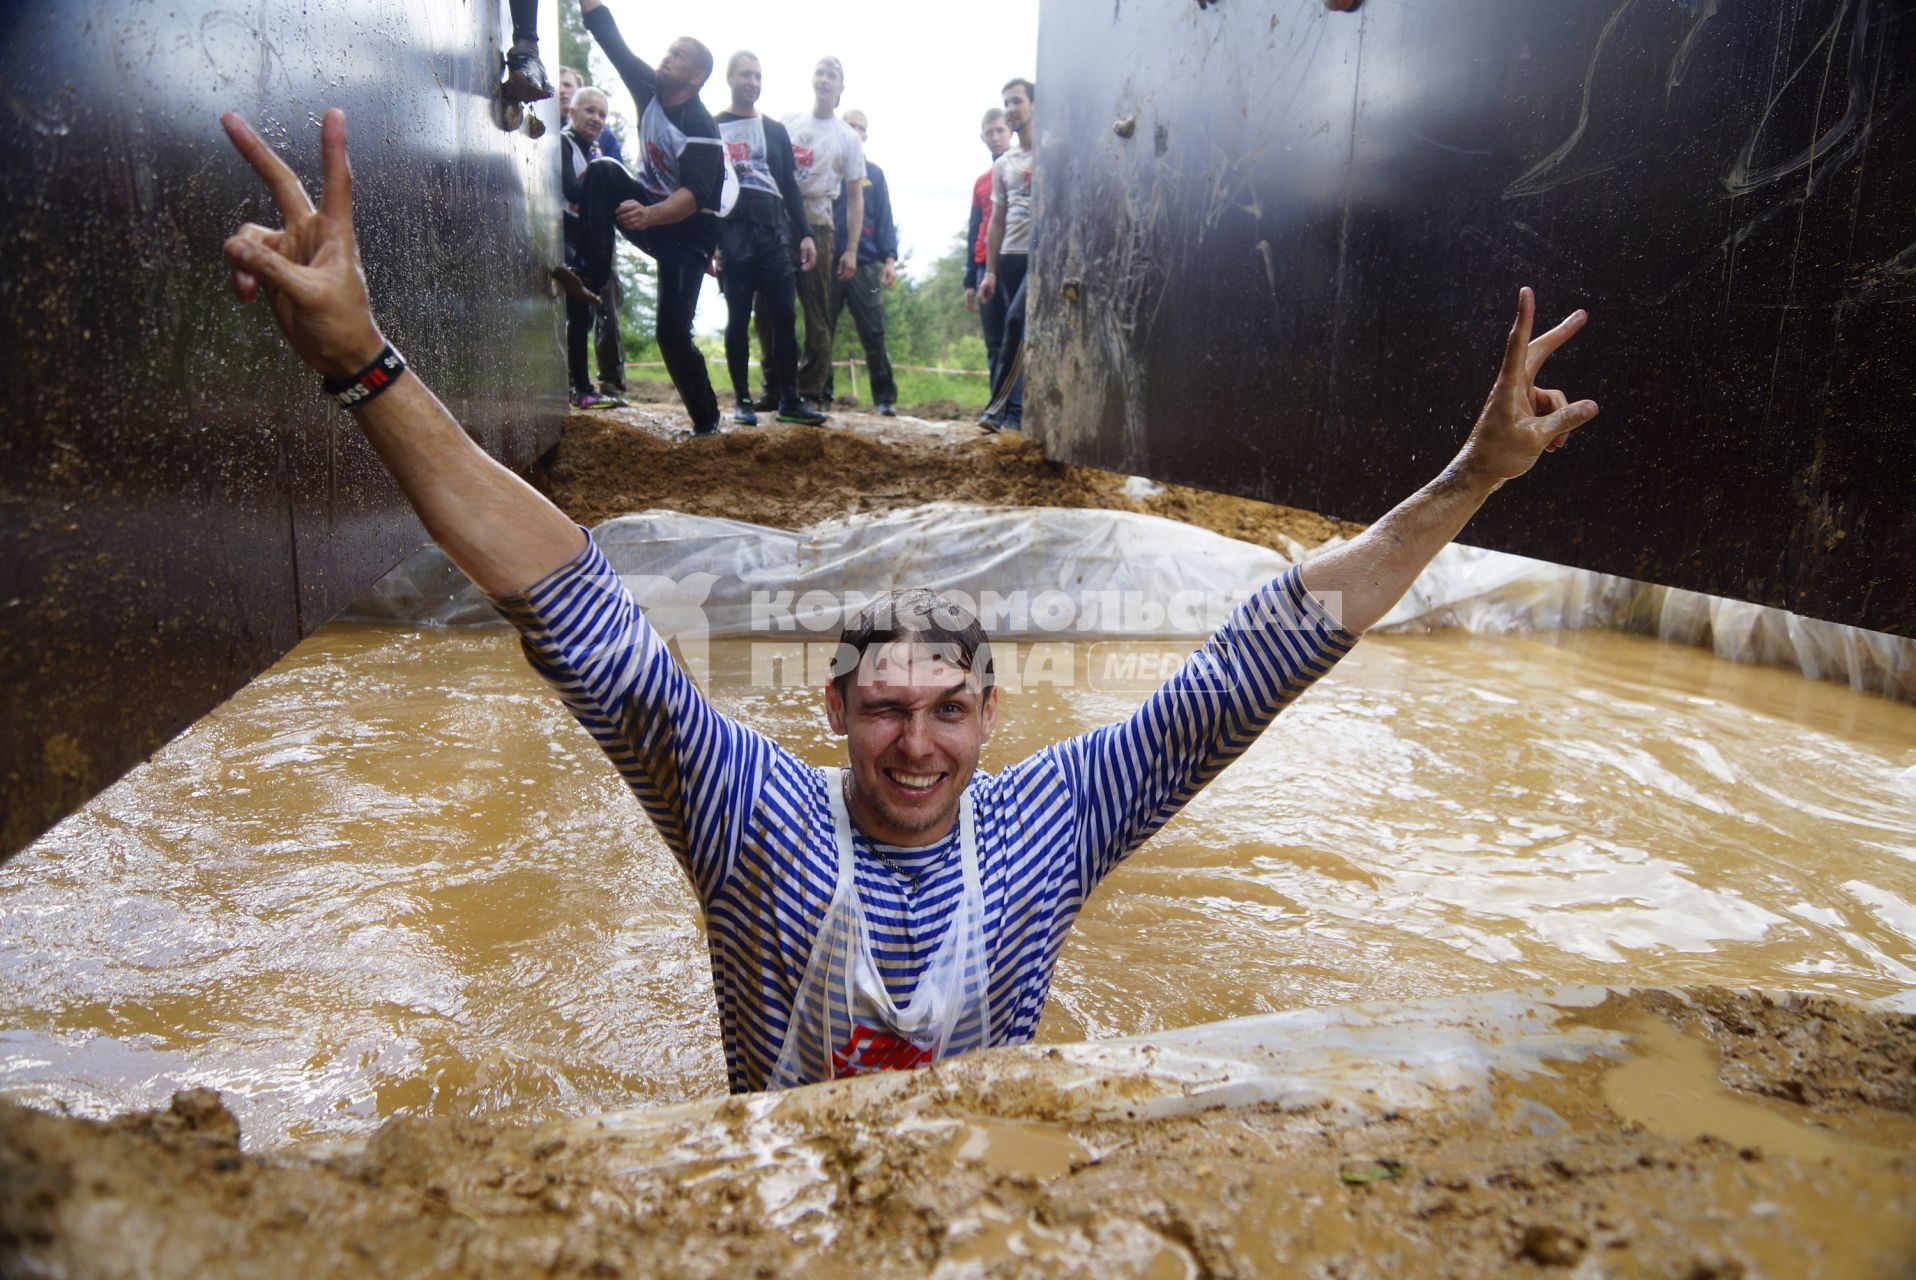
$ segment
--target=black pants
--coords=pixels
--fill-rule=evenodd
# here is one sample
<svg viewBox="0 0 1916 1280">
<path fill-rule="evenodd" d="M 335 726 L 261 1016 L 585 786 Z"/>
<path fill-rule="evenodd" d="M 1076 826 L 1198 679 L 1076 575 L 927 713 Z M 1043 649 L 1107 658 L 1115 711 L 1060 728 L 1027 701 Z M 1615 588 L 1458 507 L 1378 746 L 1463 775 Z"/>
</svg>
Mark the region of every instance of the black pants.
<svg viewBox="0 0 1916 1280">
<path fill-rule="evenodd" d="M 864 351 L 871 384 L 871 399 L 874 404 L 896 404 L 897 389 L 886 343 L 885 315 L 882 292 L 882 262 L 860 262 L 852 281 L 832 280 L 832 326 L 849 306 Z M 832 374 L 827 371 L 827 388 L 832 388 Z"/>
<path fill-rule="evenodd" d="M 1008 379 L 1012 382 L 1003 415 L 1010 423 L 1022 422 L 1022 372 L 1011 378 L 1024 337 L 1028 253 L 1000 253 L 995 294 L 1006 298 L 1002 341 L 993 370 L 992 399 L 998 400 Z"/>
<path fill-rule="evenodd" d="M 796 328 L 795 261 L 789 239 L 780 225 L 742 219 L 742 209 L 720 227 L 722 262 L 720 284 L 729 310 L 725 339 L 732 388 L 740 400 L 750 399 L 749 367 L 754 296 L 758 301 L 761 329 L 770 329 L 772 358 L 762 371 L 765 384 L 783 406 L 797 400 L 799 350 Z M 784 217 L 782 205 L 776 213 L 781 223 Z"/>
<path fill-rule="evenodd" d="M 566 336 L 568 379 L 571 395 L 576 396 L 592 390 L 588 366 L 588 349 L 592 335 L 594 316 L 588 305 L 567 295 L 566 303 Z M 579 232 L 576 218 L 567 216 L 564 220 L 565 262 L 575 270 L 579 270 Z"/>
<path fill-rule="evenodd" d="M 588 287 L 598 292 L 611 276 L 615 234 L 620 234 L 656 260 L 658 287 L 655 336 L 667 369 L 696 429 L 717 424 L 719 412 L 704 356 L 693 341 L 692 327 L 713 244 L 702 228 L 681 224 L 634 233 L 618 228 L 615 209 L 627 199 L 650 205 L 658 202 L 618 161 L 603 156 L 587 165 L 580 205 L 579 272 Z M 695 214 L 689 222 L 711 222 L 707 214 Z"/>
<path fill-rule="evenodd" d="M 993 294 L 991 301 L 979 303 L 979 315 L 987 356 L 988 369 L 994 382 L 997 374 L 999 358 L 1003 342 L 1008 296 L 1001 290 Z"/>
</svg>

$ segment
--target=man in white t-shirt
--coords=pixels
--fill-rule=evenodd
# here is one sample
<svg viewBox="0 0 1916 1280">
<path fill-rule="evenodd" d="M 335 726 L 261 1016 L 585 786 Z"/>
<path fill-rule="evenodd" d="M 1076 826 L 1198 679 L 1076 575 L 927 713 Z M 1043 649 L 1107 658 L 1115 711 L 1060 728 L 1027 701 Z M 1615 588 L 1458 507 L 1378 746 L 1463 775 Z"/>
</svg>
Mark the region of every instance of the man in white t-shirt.
<svg viewBox="0 0 1916 1280">
<path fill-rule="evenodd" d="M 998 297 L 1004 298 L 1003 336 L 998 359 L 993 366 L 992 398 L 979 424 L 988 431 L 1022 428 L 1022 353 L 1025 311 L 1025 281 L 1034 232 L 1033 203 L 1035 85 L 1028 79 L 1016 78 L 1003 87 L 1005 121 L 1015 134 L 1015 144 L 995 161 L 992 175 L 993 203 L 986 239 L 986 268 L 978 289 L 979 302 L 991 306 Z"/>
<path fill-rule="evenodd" d="M 844 71 L 838 59 L 827 55 L 816 64 L 813 80 L 815 100 L 812 110 L 787 116 L 782 122 L 791 140 L 797 179 L 815 244 L 822 247 L 835 244 L 833 204 L 842 186 L 848 190 L 848 225 L 862 226 L 865 168 L 862 145 L 856 133 L 835 115 L 844 90 Z M 849 280 L 856 274 L 856 244 L 852 245 L 834 261 L 830 252 L 820 252 L 812 269 L 798 275 L 798 293 L 806 330 L 799 372 L 799 392 L 804 399 L 816 405 L 828 402 L 833 323 L 831 308 L 833 279 Z"/>
</svg>

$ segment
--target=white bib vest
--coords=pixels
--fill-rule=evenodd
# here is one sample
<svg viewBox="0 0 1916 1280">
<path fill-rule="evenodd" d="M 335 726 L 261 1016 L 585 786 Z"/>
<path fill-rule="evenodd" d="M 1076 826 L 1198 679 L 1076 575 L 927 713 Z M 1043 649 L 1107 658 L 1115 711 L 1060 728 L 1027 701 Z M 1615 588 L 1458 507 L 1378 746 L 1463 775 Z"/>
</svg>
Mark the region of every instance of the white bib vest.
<svg viewBox="0 0 1916 1280">
<path fill-rule="evenodd" d="M 769 166 L 767 146 L 762 116 L 755 115 L 750 117 L 720 121 L 719 128 L 731 163 L 736 172 L 740 187 L 778 196 L 778 190 Z"/>
<path fill-rule="evenodd" d="M 989 1044 L 991 1023 L 983 906 L 973 799 L 969 791 L 961 799 L 959 820 L 962 889 L 944 934 L 920 976 L 911 998 L 903 1006 L 893 1000 L 872 957 L 870 931 L 856 885 L 853 830 L 845 795 L 848 770 L 826 770 L 839 863 L 835 890 L 807 964 L 768 1088 L 784 1088 L 885 1069 L 913 1067 Z"/>
<path fill-rule="evenodd" d="M 647 103 L 641 117 L 640 139 L 644 160 L 636 176 L 641 186 L 659 202 L 668 197 L 681 186 L 679 158 L 685 147 L 692 145 L 710 145 L 719 147 L 724 162 L 724 179 L 718 207 L 707 211 L 722 217 L 728 216 L 737 200 L 739 181 L 726 148 L 720 139 L 689 136 L 667 116 L 656 96 Z"/>
</svg>

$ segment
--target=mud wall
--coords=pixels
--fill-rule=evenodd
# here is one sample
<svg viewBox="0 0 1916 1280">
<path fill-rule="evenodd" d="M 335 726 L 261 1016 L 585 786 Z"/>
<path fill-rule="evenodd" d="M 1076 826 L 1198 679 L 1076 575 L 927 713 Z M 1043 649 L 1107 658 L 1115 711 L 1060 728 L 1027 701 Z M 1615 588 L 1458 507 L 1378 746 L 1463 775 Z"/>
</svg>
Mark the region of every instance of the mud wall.
<svg viewBox="0 0 1916 1280">
<path fill-rule="evenodd" d="M 0 412 L 0 781 L 0 858 L 14 851 L 272 662 L 425 538 L 351 420 L 319 396 L 316 378 L 287 350 L 262 307 L 238 308 L 226 290 L 219 244 L 244 219 L 277 224 L 270 199 L 219 130 L 217 113 L 238 108 L 315 184 L 319 165 L 319 116 L 331 104 L 347 108 L 362 250 L 377 312 L 388 335 L 495 457 L 526 466 L 556 440 L 563 400 L 562 319 L 543 278 L 560 251 L 555 146 L 500 113 L 492 87 L 509 23 L 500 0 L 344 0 L 317 6 L 268 1 L 235 9 L 187 0 L 33 1 L 9 7 L 0 104 L 0 334 L 9 394 Z"/>
<path fill-rule="evenodd" d="M 1533 284 L 1549 319 L 1586 306 L 1594 323 L 1551 367 L 1545 383 L 1600 401 L 1604 413 L 1571 447 L 1498 495 L 1469 528 L 1471 542 L 1910 636 L 1916 632 L 1916 464 L 1906 439 L 1916 406 L 1916 11 L 1891 0 L 1500 0 L 1421 6 L 1367 2 L 1351 13 L 1327 12 L 1319 0 L 1144 4 L 1134 0 L 1047 0 L 1040 29 L 1038 201 L 1030 417 L 1048 455 L 1369 521 L 1429 479 L 1458 447 L 1492 377 L 1518 284 Z"/>
</svg>

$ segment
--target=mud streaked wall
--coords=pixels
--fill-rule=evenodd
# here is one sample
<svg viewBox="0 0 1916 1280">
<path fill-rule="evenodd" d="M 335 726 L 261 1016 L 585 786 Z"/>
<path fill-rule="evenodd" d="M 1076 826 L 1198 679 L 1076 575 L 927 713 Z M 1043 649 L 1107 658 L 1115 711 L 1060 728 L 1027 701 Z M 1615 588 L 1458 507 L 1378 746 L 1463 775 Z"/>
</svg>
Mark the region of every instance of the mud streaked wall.
<svg viewBox="0 0 1916 1280">
<path fill-rule="evenodd" d="M 555 142 L 505 127 L 492 89 L 508 21 L 499 0 L 338 0 L 225 7 L 193 0 L 32 0 L 9 7 L 0 68 L 0 335 L 8 394 L 0 415 L 0 858 L 13 851 L 234 691 L 421 542 L 424 534 L 349 419 L 328 404 L 260 307 L 238 308 L 227 293 L 220 243 L 244 219 L 277 224 L 270 199 L 218 128 L 219 111 L 241 109 L 317 190 L 320 115 L 331 104 L 347 108 L 362 249 L 377 311 L 388 335 L 493 454 L 522 467 L 555 441 L 563 402 L 562 318 L 544 279 L 560 248 Z"/>
<path fill-rule="evenodd" d="M 1046 0 L 1038 61 L 1039 207 L 1030 416 L 1049 456 L 1370 520 L 1432 476 L 1460 444 L 1492 377 L 1518 284 L 1535 285 L 1547 320 L 1587 306 L 1593 325 L 1550 365 L 1545 383 L 1600 401 L 1604 414 L 1571 447 L 1495 497 L 1467 532 L 1479 544 L 1916 635 L 1916 7 L 1894 0 L 1483 0 L 1417 5 L 1369 0 L 1353 13 L 1328 13 L 1319 1 Z"/>
</svg>

